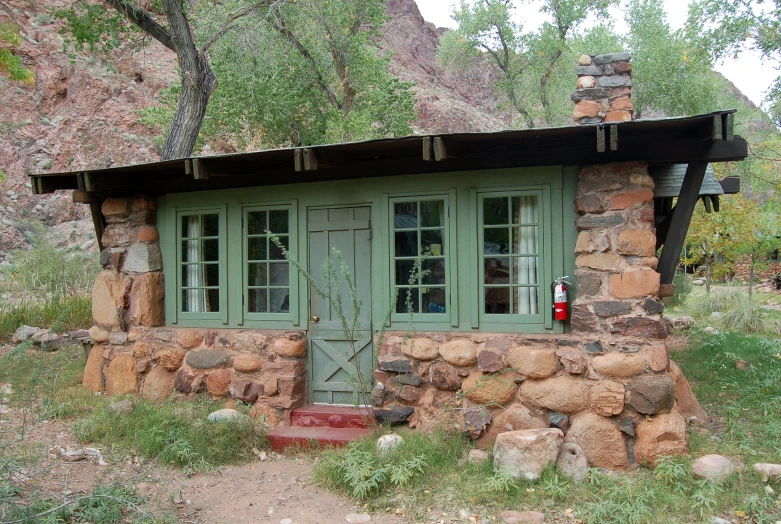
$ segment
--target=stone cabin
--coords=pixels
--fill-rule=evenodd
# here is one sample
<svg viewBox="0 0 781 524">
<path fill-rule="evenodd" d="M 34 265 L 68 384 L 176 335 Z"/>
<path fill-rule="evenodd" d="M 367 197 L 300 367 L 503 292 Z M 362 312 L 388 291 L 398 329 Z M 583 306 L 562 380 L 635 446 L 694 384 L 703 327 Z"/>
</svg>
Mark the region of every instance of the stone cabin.
<svg viewBox="0 0 781 524">
<path fill-rule="evenodd" d="M 94 346 L 86 365 L 83 386 L 110 395 L 137 395 L 154 401 L 203 394 L 251 403 L 279 438 L 339 440 L 346 429 L 362 425 L 338 406 L 371 403 L 378 417 L 422 429 L 440 425 L 465 429 L 484 447 L 505 430 L 558 426 L 581 447 L 592 466 L 621 469 L 686 449 L 686 417 L 705 417 L 676 365 L 668 359 L 662 297 L 668 293 L 707 163 L 745 159 L 747 142 L 733 134 L 733 112 L 633 122 L 629 55 L 582 56 L 579 64 L 573 126 L 532 130 L 423 136 L 173 160 L 81 172 L 32 174 L 32 186 L 38 195 L 68 188 L 77 202 L 89 203 L 100 243 L 102 270 L 93 288 Z M 355 334 L 347 338 L 333 307 L 316 293 L 267 234 L 271 231 L 317 282 L 323 262 L 338 248 L 350 270 L 362 305 Z M 654 184 L 648 169 L 678 164 L 687 166 L 676 205 L 662 214 L 654 210 Z M 569 320 L 553 320 L 551 282 L 569 275 Z M 415 260 L 422 260 L 423 277 L 414 272 Z M 346 312 L 350 293 L 342 291 Z M 367 383 L 355 379 L 359 367 Z"/>
</svg>

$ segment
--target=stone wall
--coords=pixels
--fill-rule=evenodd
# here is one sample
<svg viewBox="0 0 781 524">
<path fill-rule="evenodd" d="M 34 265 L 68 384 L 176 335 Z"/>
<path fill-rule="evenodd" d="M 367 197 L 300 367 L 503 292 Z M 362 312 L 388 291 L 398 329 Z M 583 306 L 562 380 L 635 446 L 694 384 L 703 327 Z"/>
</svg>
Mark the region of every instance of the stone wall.
<svg viewBox="0 0 781 524">
<path fill-rule="evenodd" d="M 90 354 L 83 379 L 84 387 L 112 396 L 130 394 L 157 401 L 173 396 L 186 397 L 203 392 L 215 398 L 232 398 L 255 404 L 255 412 L 263 414 L 273 426 L 306 401 L 306 334 L 301 332 L 224 329 L 192 329 L 160 327 L 165 325 L 164 286 L 159 236 L 156 226 L 156 203 L 153 198 L 141 195 L 127 198 L 109 198 L 101 206 L 106 225 L 102 238 L 104 248 L 99 259 L 103 268 L 93 287 L 92 300 L 93 325 L 89 332 L 96 345 Z"/>
<path fill-rule="evenodd" d="M 621 469 L 687 450 L 685 417 L 706 418 L 680 371 L 669 359 L 665 340 L 667 333 L 662 317 L 663 306 L 656 296 L 659 290 L 653 223 L 653 183 L 643 163 L 618 163 L 581 167 L 575 203 L 577 214 L 576 296 L 572 306 L 571 335 L 546 335 L 419 333 L 410 338 L 402 333 L 388 333 L 380 349 L 372 401 L 377 408 L 393 409 L 402 416 L 409 414 L 409 426 L 425 429 L 436 425 L 462 429 L 473 437 L 479 447 L 490 447 L 498 434 L 510 430 L 557 427 L 565 431 L 565 441 L 580 445 L 591 466 Z"/>
<path fill-rule="evenodd" d="M 755 264 L 753 279 L 755 284 L 767 279 L 772 279 L 781 274 L 781 262 L 769 260 L 761 264 Z M 750 260 L 744 259 L 734 263 L 734 277 L 741 281 L 748 283 L 750 274 Z"/>
<path fill-rule="evenodd" d="M 154 401 L 162 401 L 172 397 L 185 398 L 201 393 L 209 394 L 214 398 L 231 398 L 255 405 L 254 412 L 265 416 L 272 427 L 284 419 L 293 409 L 306 403 L 306 337 L 303 331 L 268 331 L 227 329 L 219 330 L 205 329 L 132 327 L 123 343 L 106 342 L 93 347 L 85 369 L 83 385 L 89 389 L 113 396 L 132 395 Z"/>
</svg>

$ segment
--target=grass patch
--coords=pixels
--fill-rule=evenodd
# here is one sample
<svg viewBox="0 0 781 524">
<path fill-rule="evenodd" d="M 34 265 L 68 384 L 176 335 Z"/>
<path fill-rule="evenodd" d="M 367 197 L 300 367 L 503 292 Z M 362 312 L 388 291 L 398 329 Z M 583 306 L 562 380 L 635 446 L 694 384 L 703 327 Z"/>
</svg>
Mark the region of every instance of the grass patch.
<svg viewBox="0 0 781 524">
<path fill-rule="evenodd" d="M 53 327 L 55 331 L 63 333 L 92 326 L 91 298 L 87 296 L 75 295 L 68 296 L 54 295 L 42 300 L 24 300 L 15 305 L 7 304 L 0 304 L 0 340 L 9 339 L 15 330 L 22 325 L 27 325 L 39 327 Z"/>
<path fill-rule="evenodd" d="M 96 443 L 104 446 L 110 452 L 128 455 L 139 455 L 183 468 L 188 473 L 210 470 L 222 465 L 247 461 L 253 458 L 253 449 L 258 450 L 266 446 L 265 434 L 248 416 L 231 422 L 209 423 L 206 418 L 210 413 L 224 407 L 224 403 L 203 398 L 187 402 L 173 401 L 157 404 L 141 400 L 136 402 L 133 411 L 129 413 L 113 414 L 108 412 L 109 399 L 101 398 L 99 405 L 87 416 L 77 421 L 74 427 L 77 438 L 86 443 Z"/>
</svg>

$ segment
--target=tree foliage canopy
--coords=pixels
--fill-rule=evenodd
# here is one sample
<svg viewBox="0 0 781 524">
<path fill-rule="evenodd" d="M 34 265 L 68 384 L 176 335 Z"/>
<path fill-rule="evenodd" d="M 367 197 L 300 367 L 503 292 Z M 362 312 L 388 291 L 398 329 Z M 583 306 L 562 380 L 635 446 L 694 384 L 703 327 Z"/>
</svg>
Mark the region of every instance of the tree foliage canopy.
<svg viewBox="0 0 781 524">
<path fill-rule="evenodd" d="M 0 20 L 0 74 L 6 75 L 10 80 L 17 81 L 24 83 L 30 83 L 34 81 L 34 77 L 32 71 L 24 66 L 19 56 L 13 50 L 20 45 L 20 38 L 19 29 L 17 25 L 9 21 Z"/>
</svg>

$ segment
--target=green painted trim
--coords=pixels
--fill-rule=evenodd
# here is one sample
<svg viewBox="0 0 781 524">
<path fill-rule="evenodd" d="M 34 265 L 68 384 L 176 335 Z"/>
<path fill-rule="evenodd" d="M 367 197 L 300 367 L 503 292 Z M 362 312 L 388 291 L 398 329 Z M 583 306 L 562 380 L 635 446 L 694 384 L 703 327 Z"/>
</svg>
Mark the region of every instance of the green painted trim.
<svg viewBox="0 0 781 524">
<path fill-rule="evenodd" d="M 502 322 L 481 322 L 478 309 L 480 287 L 477 254 L 477 193 L 549 189 L 548 233 L 543 234 L 550 265 L 544 263 L 545 281 L 560 274 L 571 274 L 564 269 L 574 266 L 574 245 L 577 233 L 574 228 L 574 211 L 572 205 L 576 181 L 576 169 L 565 177 L 561 167 L 549 166 L 544 168 L 509 169 L 371 178 L 356 180 L 318 182 L 167 195 L 159 200 L 158 222 L 165 268 L 176 267 L 176 212 L 183 210 L 226 205 L 228 215 L 226 241 L 228 248 L 228 325 L 256 329 L 307 329 L 309 313 L 308 286 L 298 284 L 301 276 L 291 275 L 291 318 L 287 320 L 250 320 L 242 315 L 241 298 L 235 299 L 236 279 L 243 280 L 243 263 L 235 260 L 236 246 L 242 249 L 242 227 L 234 225 L 244 206 L 295 205 L 296 226 L 297 242 L 291 237 L 291 247 L 297 246 L 297 256 L 304 265 L 308 265 L 307 212 L 310 208 L 372 206 L 372 322 L 376 328 L 384 318 L 391 298 L 391 278 L 390 199 L 402 196 L 446 195 L 448 200 L 449 278 L 448 289 L 451 311 L 437 321 L 419 322 L 420 329 L 448 331 L 500 331 L 516 333 L 563 332 L 564 326 L 556 322 L 547 330 L 542 315 L 536 323 Z M 166 279 L 166 318 L 169 325 L 201 327 L 225 327 L 221 320 L 177 318 L 175 307 L 176 295 L 176 277 Z M 389 328 L 408 329 L 407 316 L 402 315 Z M 546 308 L 550 305 L 548 282 L 542 282 L 543 303 Z"/>
<path fill-rule="evenodd" d="M 571 276 L 569 281 L 575 284 L 574 275 L 576 267 L 575 259 L 576 259 L 575 249 L 578 233 L 576 226 L 576 213 L 574 203 L 576 196 L 576 191 L 578 180 L 578 174 L 579 168 L 575 166 L 568 166 L 563 169 L 562 210 L 562 234 L 563 252 L 564 258 L 563 260 L 564 268 L 561 274 Z M 575 286 L 570 286 L 568 296 L 570 308 L 576 296 L 577 291 Z M 570 320 L 563 323 L 564 332 L 571 332 L 571 327 Z"/>
</svg>

